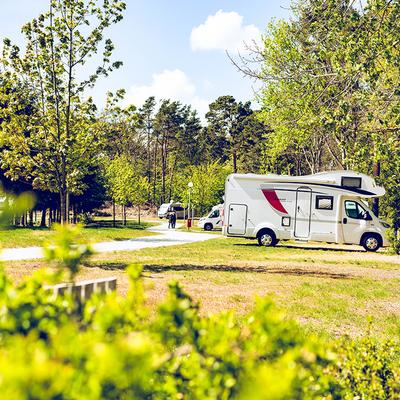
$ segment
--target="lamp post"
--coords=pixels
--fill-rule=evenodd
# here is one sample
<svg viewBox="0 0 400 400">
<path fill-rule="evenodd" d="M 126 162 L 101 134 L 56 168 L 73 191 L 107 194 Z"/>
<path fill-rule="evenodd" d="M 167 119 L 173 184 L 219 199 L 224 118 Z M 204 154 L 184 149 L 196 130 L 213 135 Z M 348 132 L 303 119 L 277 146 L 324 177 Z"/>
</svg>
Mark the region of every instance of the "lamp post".
<svg viewBox="0 0 400 400">
<path fill-rule="evenodd" d="M 187 228 L 190 229 L 192 221 L 191 218 L 191 193 L 193 186 L 193 182 L 190 181 L 188 184 L 189 192 L 188 210 L 188 215 Z"/>
</svg>

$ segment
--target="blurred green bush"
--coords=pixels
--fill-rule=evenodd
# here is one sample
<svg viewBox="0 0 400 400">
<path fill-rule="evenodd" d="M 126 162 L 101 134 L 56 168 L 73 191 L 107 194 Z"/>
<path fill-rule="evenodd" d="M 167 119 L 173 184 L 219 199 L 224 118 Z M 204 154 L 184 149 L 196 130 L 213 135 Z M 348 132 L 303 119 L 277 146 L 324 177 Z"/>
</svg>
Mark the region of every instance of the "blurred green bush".
<svg viewBox="0 0 400 400">
<path fill-rule="evenodd" d="M 65 269 L 67 278 L 74 279 L 80 263 L 89 253 L 89 249 L 75 245 L 71 228 L 58 228 L 57 238 L 49 246 L 48 256 L 49 262 L 58 264 L 60 268 L 42 271 L 18 286 L 13 285 L 4 272 L 0 271 L 0 396 L 1 400 L 48 399 L 249 399 L 400 399 L 399 343 L 378 343 L 369 337 L 355 341 L 348 339 L 323 339 L 306 334 L 297 324 L 289 320 L 267 299 L 258 299 L 253 311 L 244 318 L 237 318 L 233 312 L 204 316 L 199 313 L 199 307 L 175 282 L 170 285 L 167 297 L 154 316 L 148 314 L 145 306 L 140 266 L 132 266 L 127 270 L 131 284 L 127 297 L 119 297 L 116 293 L 94 296 L 84 304 L 78 304 L 68 295 L 56 297 L 44 286 L 63 280 Z"/>
</svg>

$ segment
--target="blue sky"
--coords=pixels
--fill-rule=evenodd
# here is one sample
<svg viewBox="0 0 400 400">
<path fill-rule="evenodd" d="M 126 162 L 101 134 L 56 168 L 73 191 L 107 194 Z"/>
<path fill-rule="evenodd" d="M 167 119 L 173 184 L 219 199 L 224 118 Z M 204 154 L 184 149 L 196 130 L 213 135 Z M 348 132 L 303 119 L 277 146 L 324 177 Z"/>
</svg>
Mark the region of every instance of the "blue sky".
<svg viewBox="0 0 400 400">
<path fill-rule="evenodd" d="M 124 67 L 106 79 L 100 81 L 93 93 L 97 103 L 102 106 L 107 91 L 122 88 L 127 90 L 127 100 L 139 106 L 143 99 L 149 95 L 160 97 L 169 97 L 194 105 L 202 114 L 206 109 L 206 105 L 221 95 L 230 94 L 241 100 L 253 100 L 253 82 L 240 74 L 230 62 L 225 53 L 227 48 L 234 54 L 246 42 L 257 38 L 271 18 L 284 18 L 288 16 L 289 0 L 252 1 L 226 0 L 204 0 L 200 1 L 176 0 L 127 0 L 127 9 L 123 22 L 111 28 L 109 35 L 117 46 L 113 57 L 124 62 Z M 0 38 L 9 37 L 17 43 L 21 43 L 20 27 L 48 7 L 48 0 L 1 0 L 0 29 Z"/>
</svg>

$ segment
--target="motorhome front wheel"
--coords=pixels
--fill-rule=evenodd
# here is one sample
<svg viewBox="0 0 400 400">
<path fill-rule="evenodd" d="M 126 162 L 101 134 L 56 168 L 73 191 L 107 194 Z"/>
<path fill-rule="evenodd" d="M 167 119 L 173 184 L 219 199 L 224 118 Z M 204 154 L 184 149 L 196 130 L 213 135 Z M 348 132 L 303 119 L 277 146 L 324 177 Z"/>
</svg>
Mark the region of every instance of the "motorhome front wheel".
<svg viewBox="0 0 400 400">
<path fill-rule="evenodd" d="M 209 231 L 211 231 L 213 229 L 213 225 L 210 223 L 206 223 L 204 226 L 204 230 Z"/>
<path fill-rule="evenodd" d="M 379 237 L 377 235 L 373 234 L 368 234 L 363 238 L 362 245 L 366 251 L 374 252 L 378 250 L 381 246 L 381 241 Z"/>
<path fill-rule="evenodd" d="M 272 230 L 267 229 L 263 229 L 263 230 L 259 232 L 258 237 L 257 235 L 259 245 L 268 247 L 275 246 L 277 242 L 276 237 L 276 236 Z"/>
</svg>

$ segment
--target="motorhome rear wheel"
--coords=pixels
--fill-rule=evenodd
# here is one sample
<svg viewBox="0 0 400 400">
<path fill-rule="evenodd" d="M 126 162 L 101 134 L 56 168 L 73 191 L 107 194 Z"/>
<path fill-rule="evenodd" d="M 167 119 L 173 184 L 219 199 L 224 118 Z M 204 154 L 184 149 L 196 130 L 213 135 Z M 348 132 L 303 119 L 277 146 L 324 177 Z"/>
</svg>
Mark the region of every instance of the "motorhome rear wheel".
<svg viewBox="0 0 400 400">
<path fill-rule="evenodd" d="M 268 229 L 262 229 L 258 234 L 257 236 L 258 242 L 260 246 L 271 247 L 276 245 L 277 243 L 276 235 L 275 234 L 272 230 Z"/>
</svg>

